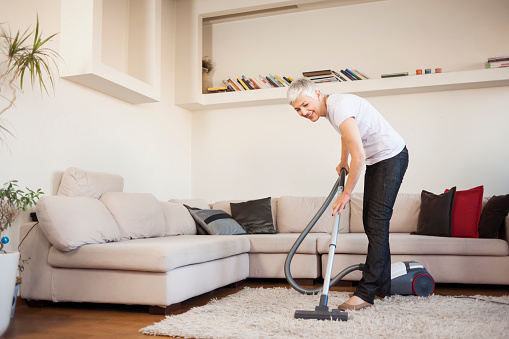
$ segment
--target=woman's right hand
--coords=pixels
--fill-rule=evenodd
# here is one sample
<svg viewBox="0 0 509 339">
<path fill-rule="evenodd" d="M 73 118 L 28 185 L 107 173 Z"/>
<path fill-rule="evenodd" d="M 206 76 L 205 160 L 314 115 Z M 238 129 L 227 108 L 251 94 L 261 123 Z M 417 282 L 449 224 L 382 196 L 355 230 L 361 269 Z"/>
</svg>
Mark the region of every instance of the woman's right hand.
<svg viewBox="0 0 509 339">
<path fill-rule="evenodd" d="M 349 172 L 349 166 L 347 162 L 340 162 L 340 163 L 336 168 L 336 170 L 339 176 L 341 175 L 341 169 L 343 169 L 343 167 L 346 171 L 347 176 Z"/>
</svg>

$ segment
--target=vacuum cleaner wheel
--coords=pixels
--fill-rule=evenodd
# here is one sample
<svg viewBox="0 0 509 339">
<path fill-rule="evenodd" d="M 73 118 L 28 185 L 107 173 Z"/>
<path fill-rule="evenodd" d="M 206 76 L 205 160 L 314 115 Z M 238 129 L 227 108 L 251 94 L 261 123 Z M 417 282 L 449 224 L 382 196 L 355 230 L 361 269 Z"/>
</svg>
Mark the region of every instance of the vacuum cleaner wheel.
<svg viewBox="0 0 509 339">
<path fill-rule="evenodd" d="M 429 274 L 425 273 L 421 273 L 416 276 L 413 281 L 412 284 L 413 293 L 418 296 L 425 297 L 430 295 L 433 294 L 435 287 L 435 283 L 433 279 Z"/>
</svg>

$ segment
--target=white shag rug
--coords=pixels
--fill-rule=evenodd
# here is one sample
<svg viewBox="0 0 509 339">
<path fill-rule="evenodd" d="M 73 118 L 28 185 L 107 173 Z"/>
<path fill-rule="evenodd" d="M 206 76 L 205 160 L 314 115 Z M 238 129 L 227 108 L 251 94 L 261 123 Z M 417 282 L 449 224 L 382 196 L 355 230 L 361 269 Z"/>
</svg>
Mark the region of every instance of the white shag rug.
<svg viewBox="0 0 509 339">
<path fill-rule="evenodd" d="M 183 314 L 165 317 L 166 319 L 140 330 L 143 334 L 190 338 L 240 338 L 244 339 L 275 338 L 400 338 L 477 338 L 509 338 L 509 306 L 499 303 L 509 303 L 509 296 L 497 297 L 475 296 L 482 299 L 500 302 L 495 303 L 467 298 L 458 298 L 434 295 L 429 297 L 401 296 L 388 297 L 382 300 L 375 300 L 375 306 L 361 310 L 349 312 L 349 321 L 333 321 L 294 319 L 294 310 L 314 310 L 319 301 L 319 295 L 303 295 L 291 289 L 283 288 L 253 288 L 247 287 L 237 293 L 218 300 L 214 299 L 204 306 L 194 308 Z M 331 291 L 329 295 L 329 308 L 335 307 L 350 298 L 348 293 Z"/>
</svg>

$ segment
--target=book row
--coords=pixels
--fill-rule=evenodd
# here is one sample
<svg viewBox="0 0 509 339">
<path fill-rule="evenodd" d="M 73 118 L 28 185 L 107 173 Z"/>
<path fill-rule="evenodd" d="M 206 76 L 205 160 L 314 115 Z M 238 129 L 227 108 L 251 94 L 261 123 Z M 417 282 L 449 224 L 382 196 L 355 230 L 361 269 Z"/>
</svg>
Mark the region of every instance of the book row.
<svg viewBox="0 0 509 339">
<path fill-rule="evenodd" d="M 487 64 L 487 68 L 494 68 L 509 67 L 509 55 L 504 55 L 506 56 L 500 56 L 496 57 L 488 58 Z"/>
<path fill-rule="evenodd" d="M 302 72 L 303 76 L 307 78 L 316 83 L 331 82 L 343 82 L 350 81 L 365 80 L 370 79 L 359 71 L 355 69 L 350 69 L 346 68 L 341 70 L 337 72 L 333 70 L 322 70 Z"/>
<path fill-rule="evenodd" d="M 234 79 L 230 78 L 223 80 L 222 82 L 225 86 L 218 87 L 208 88 L 209 93 L 213 93 L 231 91 L 241 91 L 263 89 L 270 88 L 287 87 L 292 83 L 293 79 L 289 77 L 269 74 L 268 76 L 264 76 L 260 75 L 257 77 L 247 77 L 243 75 Z"/>
</svg>

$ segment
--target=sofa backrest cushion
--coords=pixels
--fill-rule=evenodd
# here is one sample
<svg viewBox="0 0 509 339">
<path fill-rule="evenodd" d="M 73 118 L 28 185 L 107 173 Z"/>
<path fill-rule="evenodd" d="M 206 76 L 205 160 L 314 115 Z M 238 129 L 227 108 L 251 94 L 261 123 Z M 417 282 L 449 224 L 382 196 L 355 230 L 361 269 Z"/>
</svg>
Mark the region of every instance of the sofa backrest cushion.
<svg viewBox="0 0 509 339">
<path fill-rule="evenodd" d="M 179 203 L 183 205 L 188 205 L 186 206 L 202 209 L 210 209 L 211 207 L 206 201 L 202 199 L 197 198 L 195 199 L 171 199 L 167 202 Z"/>
<path fill-rule="evenodd" d="M 64 173 L 57 193 L 58 196 L 79 197 L 89 197 L 98 199 L 104 192 L 123 192 L 124 180 L 120 175 L 89 171 L 84 170 L 73 167 L 69 167 Z"/>
<path fill-rule="evenodd" d="M 134 193 L 112 192 L 106 192 L 99 198 L 104 204 L 113 216 L 118 225 L 122 240 L 156 237 L 164 236 L 166 227 L 163 213 L 160 203 L 152 194 L 146 193 Z"/>
<path fill-rule="evenodd" d="M 325 201 L 327 197 L 305 197 L 283 196 L 278 199 L 277 222 L 277 233 L 299 233 L 303 231 L 318 211 Z M 311 232 L 318 233 L 331 233 L 334 220 L 332 216 L 332 203 L 331 203 L 311 230 Z M 339 232 L 344 233 L 349 232 L 349 225 L 350 203 L 345 208 L 340 219 Z"/>
<path fill-rule="evenodd" d="M 104 204 L 94 198 L 84 197 L 43 196 L 38 202 L 36 208 L 38 219 L 42 229 L 48 239 L 52 244 L 56 248 L 62 251 L 71 251 L 85 244 L 91 244 L 108 242 L 121 240 L 120 231 L 113 217 Z"/>
<path fill-rule="evenodd" d="M 232 215 L 231 207 L 230 203 L 241 203 L 249 201 L 247 200 L 227 200 L 223 201 L 219 201 L 213 204 L 212 209 L 222 210 L 231 215 Z M 277 230 L 277 204 L 278 198 L 271 197 L 271 208 L 273 225 L 276 230 Z"/>
<path fill-rule="evenodd" d="M 180 203 L 170 202 L 163 202 L 159 201 L 163 212 L 166 227 L 165 230 L 165 236 L 184 235 L 192 235 L 197 234 L 196 223 L 188 210 L 184 205 Z"/>
<path fill-rule="evenodd" d="M 414 193 L 399 193 L 396 199 L 390 224 L 390 232 L 395 233 L 408 233 L 417 231 L 418 218 L 420 210 L 420 205 L 421 201 L 420 194 Z M 350 220 L 350 232 L 355 233 L 363 233 L 364 229 L 362 216 L 363 210 L 363 193 L 353 193 L 350 202 L 351 207 Z"/>
</svg>

